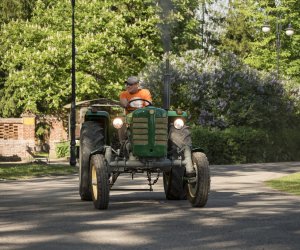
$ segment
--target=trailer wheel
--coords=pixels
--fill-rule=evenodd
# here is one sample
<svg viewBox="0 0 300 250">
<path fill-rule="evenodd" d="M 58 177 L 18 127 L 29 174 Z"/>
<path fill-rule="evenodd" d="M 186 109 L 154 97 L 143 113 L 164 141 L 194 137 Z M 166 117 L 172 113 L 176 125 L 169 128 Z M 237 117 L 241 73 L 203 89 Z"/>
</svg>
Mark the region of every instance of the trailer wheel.
<svg viewBox="0 0 300 250">
<path fill-rule="evenodd" d="M 196 152 L 192 154 L 192 159 L 196 172 L 196 180 L 195 182 L 191 182 L 187 184 L 187 195 L 188 199 L 193 207 L 203 207 L 205 206 L 207 202 L 210 189 L 210 179 L 209 164 L 207 158 L 204 153 L 198 152 Z"/>
<path fill-rule="evenodd" d="M 104 140 L 103 129 L 98 122 L 91 121 L 87 121 L 82 124 L 80 135 L 80 151 L 79 155 L 80 161 L 79 159 L 80 164 L 79 169 L 79 193 L 82 200 L 91 201 L 92 197 L 90 189 L 91 184 L 89 171 L 90 173 L 90 153 L 100 147 L 104 145 Z"/>
<path fill-rule="evenodd" d="M 164 172 L 163 174 L 164 192 L 165 190 L 166 199 L 171 200 L 183 200 L 187 198 L 186 196 L 185 183 L 183 179 L 184 175 L 184 168 L 177 167 L 173 167 L 170 172 Z"/>
<path fill-rule="evenodd" d="M 104 158 L 103 155 L 97 154 L 91 157 L 90 165 L 91 185 L 92 200 L 96 209 L 106 209 L 108 208 L 109 200 L 109 193 L 110 189 L 109 178 L 109 174 L 107 166 Z"/>
</svg>

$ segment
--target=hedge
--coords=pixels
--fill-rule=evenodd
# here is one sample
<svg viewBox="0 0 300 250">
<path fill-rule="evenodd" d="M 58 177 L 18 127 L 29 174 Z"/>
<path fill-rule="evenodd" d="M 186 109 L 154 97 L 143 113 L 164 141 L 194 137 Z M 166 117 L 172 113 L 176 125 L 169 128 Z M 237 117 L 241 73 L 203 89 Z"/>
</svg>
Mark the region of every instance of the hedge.
<svg viewBox="0 0 300 250">
<path fill-rule="evenodd" d="M 294 161 L 300 160 L 300 130 L 295 128 L 285 129 L 278 131 L 272 131 L 260 129 L 255 129 L 247 127 L 234 127 L 223 130 L 207 128 L 198 126 L 192 128 L 193 148 L 201 148 L 202 150 L 207 156 L 211 164 L 223 164 L 244 163 L 267 162 Z"/>
<path fill-rule="evenodd" d="M 285 161 L 300 161 L 300 128 L 294 128 L 272 131 L 260 129 L 255 129 L 247 127 L 233 127 L 222 130 L 211 128 L 205 128 L 200 126 L 196 126 L 191 129 L 192 132 L 193 148 L 199 148 L 207 155 L 208 159 L 211 164 L 225 164 L 248 163 L 278 162 Z M 56 145 L 56 156 L 59 158 L 69 156 L 69 141 L 61 142 Z"/>
</svg>

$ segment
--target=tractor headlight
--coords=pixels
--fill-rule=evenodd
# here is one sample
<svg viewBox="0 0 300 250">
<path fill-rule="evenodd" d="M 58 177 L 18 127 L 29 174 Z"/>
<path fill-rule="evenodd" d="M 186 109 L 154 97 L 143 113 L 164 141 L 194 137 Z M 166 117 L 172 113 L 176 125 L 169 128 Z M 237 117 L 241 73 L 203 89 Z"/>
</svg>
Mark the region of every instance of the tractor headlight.
<svg viewBox="0 0 300 250">
<path fill-rule="evenodd" d="M 174 122 L 174 127 L 177 129 L 182 129 L 183 125 L 184 127 L 184 122 L 181 118 L 177 118 Z"/>
<path fill-rule="evenodd" d="M 115 118 L 113 121 L 113 125 L 116 129 L 120 129 L 123 125 L 123 120 L 120 118 Z"/>
</svg>

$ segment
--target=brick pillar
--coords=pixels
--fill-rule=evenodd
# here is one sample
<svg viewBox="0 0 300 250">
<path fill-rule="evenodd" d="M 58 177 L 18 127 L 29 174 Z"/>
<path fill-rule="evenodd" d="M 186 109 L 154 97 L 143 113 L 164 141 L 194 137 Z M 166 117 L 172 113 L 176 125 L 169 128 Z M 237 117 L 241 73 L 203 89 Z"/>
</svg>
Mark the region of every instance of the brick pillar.
<svg viewBox="0 0 300 250">
<path fill-rule="evenodd" d="M 66 130 L 63 125 L 63 121 L 53 117 L 50 120 L 49 118 L 51 126 L 50 127 L 49 143 L 50 149 L 49 154 L 49 158 L 54 159 L 52 158 L 57 158 L 56 155 L 55 148 L 57 143 L 62 142 L 67 140 L 67 134 Z"/>
<path fill-rule="evenodd" d="M 33 114 L 29 113 L 25 113 L 21 115 L 21 116 L 23 120 L 23 133 L 19 133 L 22 134 L 23 134 L 23 143 L 26 144 L 25 147 L 24 152 L 25 150 L 25 158 L 30 158 L 31 156 L 27 151 L 28 148 L 32 153 L 34 151 L 35 143 L 35 132 L 36 120 L 36 116 Z"/>
<path fill-rule="evenodd" d="M 35 140 L 35 120 L 36 116 L 32 114 L 22 114 L 21 116 L 23 119 L 23 139 L 26 140 Z"/>
</svg>

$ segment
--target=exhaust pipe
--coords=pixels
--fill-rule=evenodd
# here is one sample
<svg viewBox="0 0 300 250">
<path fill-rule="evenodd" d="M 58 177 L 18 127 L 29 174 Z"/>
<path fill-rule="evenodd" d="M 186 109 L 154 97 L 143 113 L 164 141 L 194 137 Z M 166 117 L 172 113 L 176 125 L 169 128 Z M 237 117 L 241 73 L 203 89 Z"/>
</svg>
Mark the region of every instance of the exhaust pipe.
<svg viewBox="0 0 300 250">
<path fill-rule="evenodd" d="M 162 32 L 162 42 L 166 59 L 165 69 L 163 83 L 164 84 L 163 91 L 163 107 L 165 110 L 169 110 L 170 106 L 170 70 L 169 59 L 169 55 L 171 48 L 171 34 L 170 32 L 172 23 L 171 22 L 169 18 L 171 13 L 174 8 L 173 4 L 171 0 L 159 0 L 159 4 L 161 8 L 162 12 L 161 10 L 160 16 L 163 21 L 163 22 L 160 27 Z"/>
<path fill-rule="evenodd" d="M 164 76 L 164 86 L 163 103 L 163 107 L 165 110 L 169 110 L 170 106 L 170 73 L 169 56 L 169 52 L 167 52 L 166 55 L 165 75 Z"/>
</svg>

